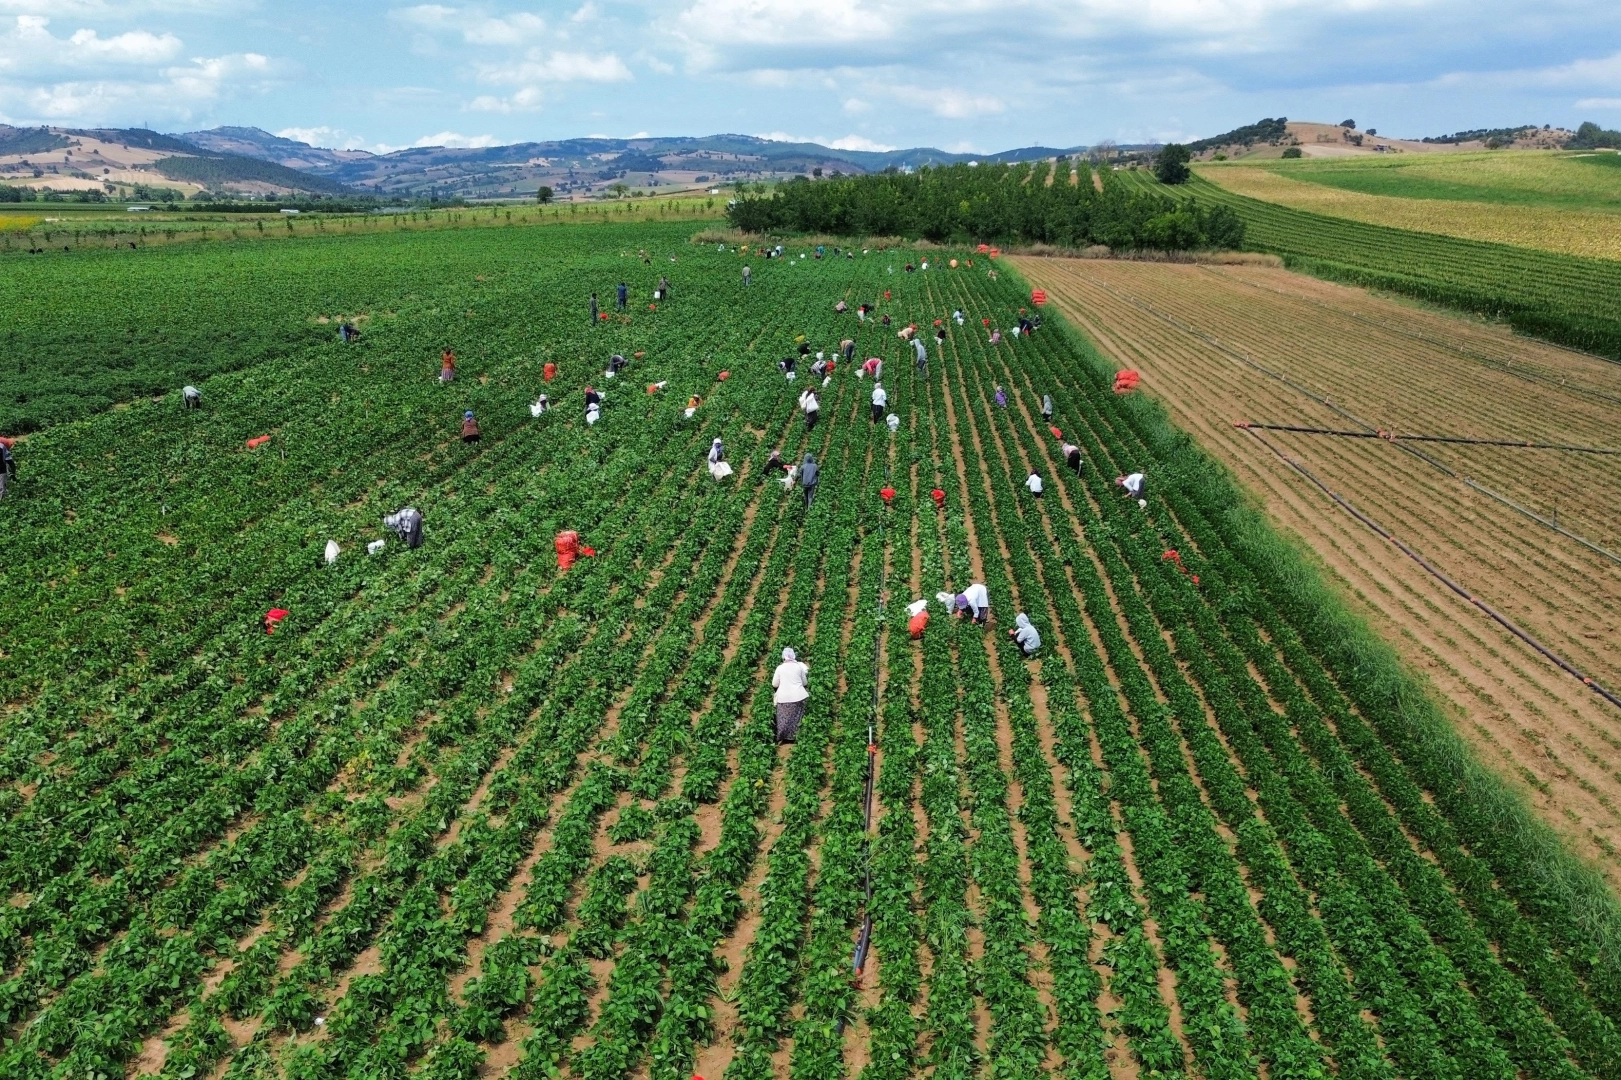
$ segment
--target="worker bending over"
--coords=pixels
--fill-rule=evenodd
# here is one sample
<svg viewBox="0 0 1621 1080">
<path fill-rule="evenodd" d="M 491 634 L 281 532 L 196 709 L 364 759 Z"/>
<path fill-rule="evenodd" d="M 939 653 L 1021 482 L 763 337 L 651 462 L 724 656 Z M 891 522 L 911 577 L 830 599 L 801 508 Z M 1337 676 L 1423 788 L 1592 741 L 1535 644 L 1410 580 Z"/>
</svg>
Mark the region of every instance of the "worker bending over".
<svg viewBox="0 0 1621 1080">
<path fill-rule="evenodd" d="M 416 508 L 408 506 L 391 515 L 385 516 L 383 523 L 386 528 L 396 534 L 409 550 L 419 548 L 423 542 L 423 532 L 422 528 L 423 516 Z"/>
<path fill-rule="evenodd" d="M 481 437 L 480 429 L 472 410 L 466 410 L 464 415 L 461 434 L 461 438 L 464 443 L 473 443 L 479 441 Z"/>
<path fill-rule="evenodd" d="M 1117 478 L 1116 483 L 1123 488 L 1128 496 L 1137 499 L 1140 508 L 1146 509 L 1146 482 L 1144 474 L 1140 472 L 1134 472 L 1128 475 Z"/>
<path fill-rule="evenodd" d="M 1043 493 L 1043 483 L 1039 473 L 1032 471 L 1023 485 L 1031 492 L 1033 498 L 1040 499 Z"/>
<path fill-rule="evenodd" d="M 1066 442 L 1061 445 L 1061 451 L 1069 468 L 1073 469 L 1077 476 L 1081 475 L 1082 458 L 1080 449 L 1073 444 Z"/>
<path fill-rule="evenodd" d="M 192 385 L 187 385 L 182 389 L 183 405 L 188 410 L 201 408 L 202 396 L 199 389 Z"/>
<path fill-rule="evenodd" d="M 1020 646 L 1025 656 L 1032 656 L 1041 647 L 1041 637 L 1027 615 L 1021 612 L 1016 615 L 1015 626 L 1009 633 Z"/>
<path fill-rule="evenodd" d="M 987 621 L 990 613 L 990 607 L 987 588 L 983 583 L 973 583 L 962 593 L 955 598 L 956 614 L 960 616 L 965 613 L 969 614 L 973 623 L 982 625 Z"/>
</svg>

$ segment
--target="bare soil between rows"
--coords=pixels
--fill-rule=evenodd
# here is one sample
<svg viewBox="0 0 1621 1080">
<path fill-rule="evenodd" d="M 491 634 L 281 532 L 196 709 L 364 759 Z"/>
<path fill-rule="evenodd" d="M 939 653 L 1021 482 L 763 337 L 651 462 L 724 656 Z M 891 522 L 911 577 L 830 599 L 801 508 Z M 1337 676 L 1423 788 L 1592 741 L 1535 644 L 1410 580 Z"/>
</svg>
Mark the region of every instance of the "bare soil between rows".
<svg viewBox="0 0 1621 1080">
<path fill-rule="evenodd" d="M 1237 420 L 1348 430 L 1362 420 L 1382 430 L 1621 447 L 1621 365 L 1510 335 L 1495 327 L 1275 269 L 1030 258 L 1016 264 L 1119 367 L 1141 371 L 1141 391 L 1161 400 L 1174 421 L 1231 471 L 1275 523 L 1304 543 L 1356 610 L 1436 689 L 1459 733 L 1620 890 L 1621 883 L 1621 713 L 1467 603 L 1325 496 Z M 1612 552 L 1621 533 L 1621 459 L 1557 451 L 1448 444 L 1414 444 L 1444 469 L 1388 441 L 1269 431 L 1264 438 L 1476 595 L 1603 685 L 1621 688 L 1621 566 L 1461 481 L 1465 477 Z"/>
</svg>

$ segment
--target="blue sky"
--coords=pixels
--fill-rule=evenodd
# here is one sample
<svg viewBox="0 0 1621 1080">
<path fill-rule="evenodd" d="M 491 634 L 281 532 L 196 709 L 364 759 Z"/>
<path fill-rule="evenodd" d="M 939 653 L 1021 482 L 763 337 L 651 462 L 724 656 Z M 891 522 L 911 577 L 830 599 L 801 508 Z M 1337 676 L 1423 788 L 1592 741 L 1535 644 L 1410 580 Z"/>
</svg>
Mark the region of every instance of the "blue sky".
<svg viewBox="0 0 1621 1080">
<path fill-rule="evenodd" d="M 1349 118 L 1394 137 L 1521 123 L 1621 125 L 1621 5 L 1609 0 L 1063 0 L 663 0 L 653 3 L 571 0 L 567 3 L 282 3 L 222 0 L 0 0 L 0 121 L 22 124 L 149 126 L 172 132 L 228 124 L 256 126 L 323 145 L 381 150 L 414 145 L 477 145 L 585 135 L 699 135 L 724 132 L 813 139 L 855 149 L 929 145 L 982 153 L 1024 145 L 1168 140 L 1211 134 L 1266 115 L 1334 122 Z"/>
</svg>

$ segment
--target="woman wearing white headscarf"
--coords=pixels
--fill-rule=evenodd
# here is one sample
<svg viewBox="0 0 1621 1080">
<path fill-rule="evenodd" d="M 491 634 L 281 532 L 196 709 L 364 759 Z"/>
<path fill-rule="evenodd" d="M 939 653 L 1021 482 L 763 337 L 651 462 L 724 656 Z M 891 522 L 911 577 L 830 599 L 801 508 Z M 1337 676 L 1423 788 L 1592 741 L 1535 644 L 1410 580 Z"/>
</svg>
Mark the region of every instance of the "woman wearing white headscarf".
<svg viewBox="0 0 1621 1080">
<path fill-rule="evenodd" d="M 793 648 L 783 648 L 782 661 L 775 670 L 772 680 L 776 713 L 776 736 L 778 744 L 791 744 L 796 741 L 799 728 L 805 714 L 808 695 L 808 665 L 798 660 Z"/>
</svg>

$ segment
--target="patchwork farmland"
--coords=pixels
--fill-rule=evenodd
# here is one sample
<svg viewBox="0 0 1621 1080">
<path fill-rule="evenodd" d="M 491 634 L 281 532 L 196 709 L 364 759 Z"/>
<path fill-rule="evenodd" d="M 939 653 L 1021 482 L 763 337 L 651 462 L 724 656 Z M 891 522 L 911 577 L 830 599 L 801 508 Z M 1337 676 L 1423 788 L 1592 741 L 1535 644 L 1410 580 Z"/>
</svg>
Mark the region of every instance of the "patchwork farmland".
<svg viewBox="0 0 1621 1080">
<path fill-rule="evenodd" d="M 273 244 L 74 253 L 99 273 L 137 267 L 207 299 L 216 318 L 275 325 L 242 282 L 276 258 L 277 355 L 235 371 L 213 365 L 194 412 L 170 392 L 29 434 L 0 514 L 9 556 L 0 572 L 4 875 L 0 957 L 5 1077 L 771 1077 L 1573 1077 L 1621 1075 L 1621 923 L 1612 893 L 1467 748 L 1422 687 L 1151 397 L 1201 436 L 1215 423 L 1187 405 L 1202 378 L 1213 401 L 1240 400 L 1230 372 L 1126 302 L 1141 267 L 1109 266 L 1104 288 L 1061 274 L 1034 335 L 1007 333 L 1033 305 L 1020 273 L 972 251 L 873 249 L 831 258 L 789 242 L 783 259 L 690 238 L 692 223 L 528 228 L 328 236 Z M 1525 365 L 1525 435 L 1603 440 L 1617 388 L 1601 369 L 1558 353 Z M 831 356 L 845 337 L 883 364 L 892 427 L 868 415 L 872 382 L 840 362 L 811 429 L 778 362 L 804 344 Z M 1564 803 L 1599 835 L 1612 781 L 1572 747 L 1609 755 L 1601 707 L 1572 704 L 1545 738 L 1593 801 Z M 1502 558 L 1568 620 L 1614 626 L 1607 591 L 1559 580 L 1574 558 L 1561 547 L 1539 571 L 1524 532 Z M 774 739 L 772 669 L 787 646 L 809 663 L 811 696 L 797 742 Z M 1539 668 L 1516 654 L 1497 671 L 1455 663 L 1457 683 L 1553 712 Z M 1112 355 L 1156 334 L 1140 394 L 1112 393 L 1115 369 L 1053 309 L 1067 307 Z M 1378 444 L 1345 454 L 1344 477 L 1389 475 L 1424 491 L 1438 482 Z M 934 597 L 985 584 L 990 626 L 953 619 Z M 771 452 L 823 468 L 814 501 L 771 474 Z M 425 544 L 411 550 L 383 532 L 381 518 L 408 504 L 424 512 Z M 1290 289 L 1262 275 L 1172 267 L 1210 276 L 1216 296 Z M 1613 549 L 1614 516 L 1561 506 L 1562 525 Z M 61 262 L 12 262 L 0 290 L 32 295 Z M 1506 449 L 1488 483 L 1526 501 L 1538 485 Z M 173 325 L 172 295 L 130 288 L 123 302 L 156 325 Z M 1489 431 L 1462 391 L 1424 384 L 1436 402 Z M 597 549 L 565 571 L 555 555 L 562 530 Z M 73 311 L 94 347 L 104 314 L 88 291 Z M 1045 643 L 1030 657 L 1005 632 L 1028 614 Z M 1464 631 L 1449 609 L 1414 631 L 1425 642 Z M 1477 343 L 1483 380 L 1519 362 Z M 1146 473 L 1144 506 L 1121 495 L 1116 476 Z M 716 481 L 704 458 L 718 437 L 734 474 Z M 912 324 L 930 343 L 925 367 L 896 332 Z M 1602 641 L 1578 656 L 1597 671 L 1617 661 Z M 907 632 L 915 598 L 934 609 L 918 639 Z M 1592 492 L 1607 466 L 1581 466 L 1569 483 Z M 585 422 L 586 387 L 606 392 L 599 423 Z M 1386 394 L 1392 424 L 1429 421 Z M 436 381 L 443 349 L 459 357 L 455 382 Z M 1178 321 L 1230 316 L 1204 299 Z M 456 438 L 466 410 L 483 428 L 475 443 Z"/>
</svg>

